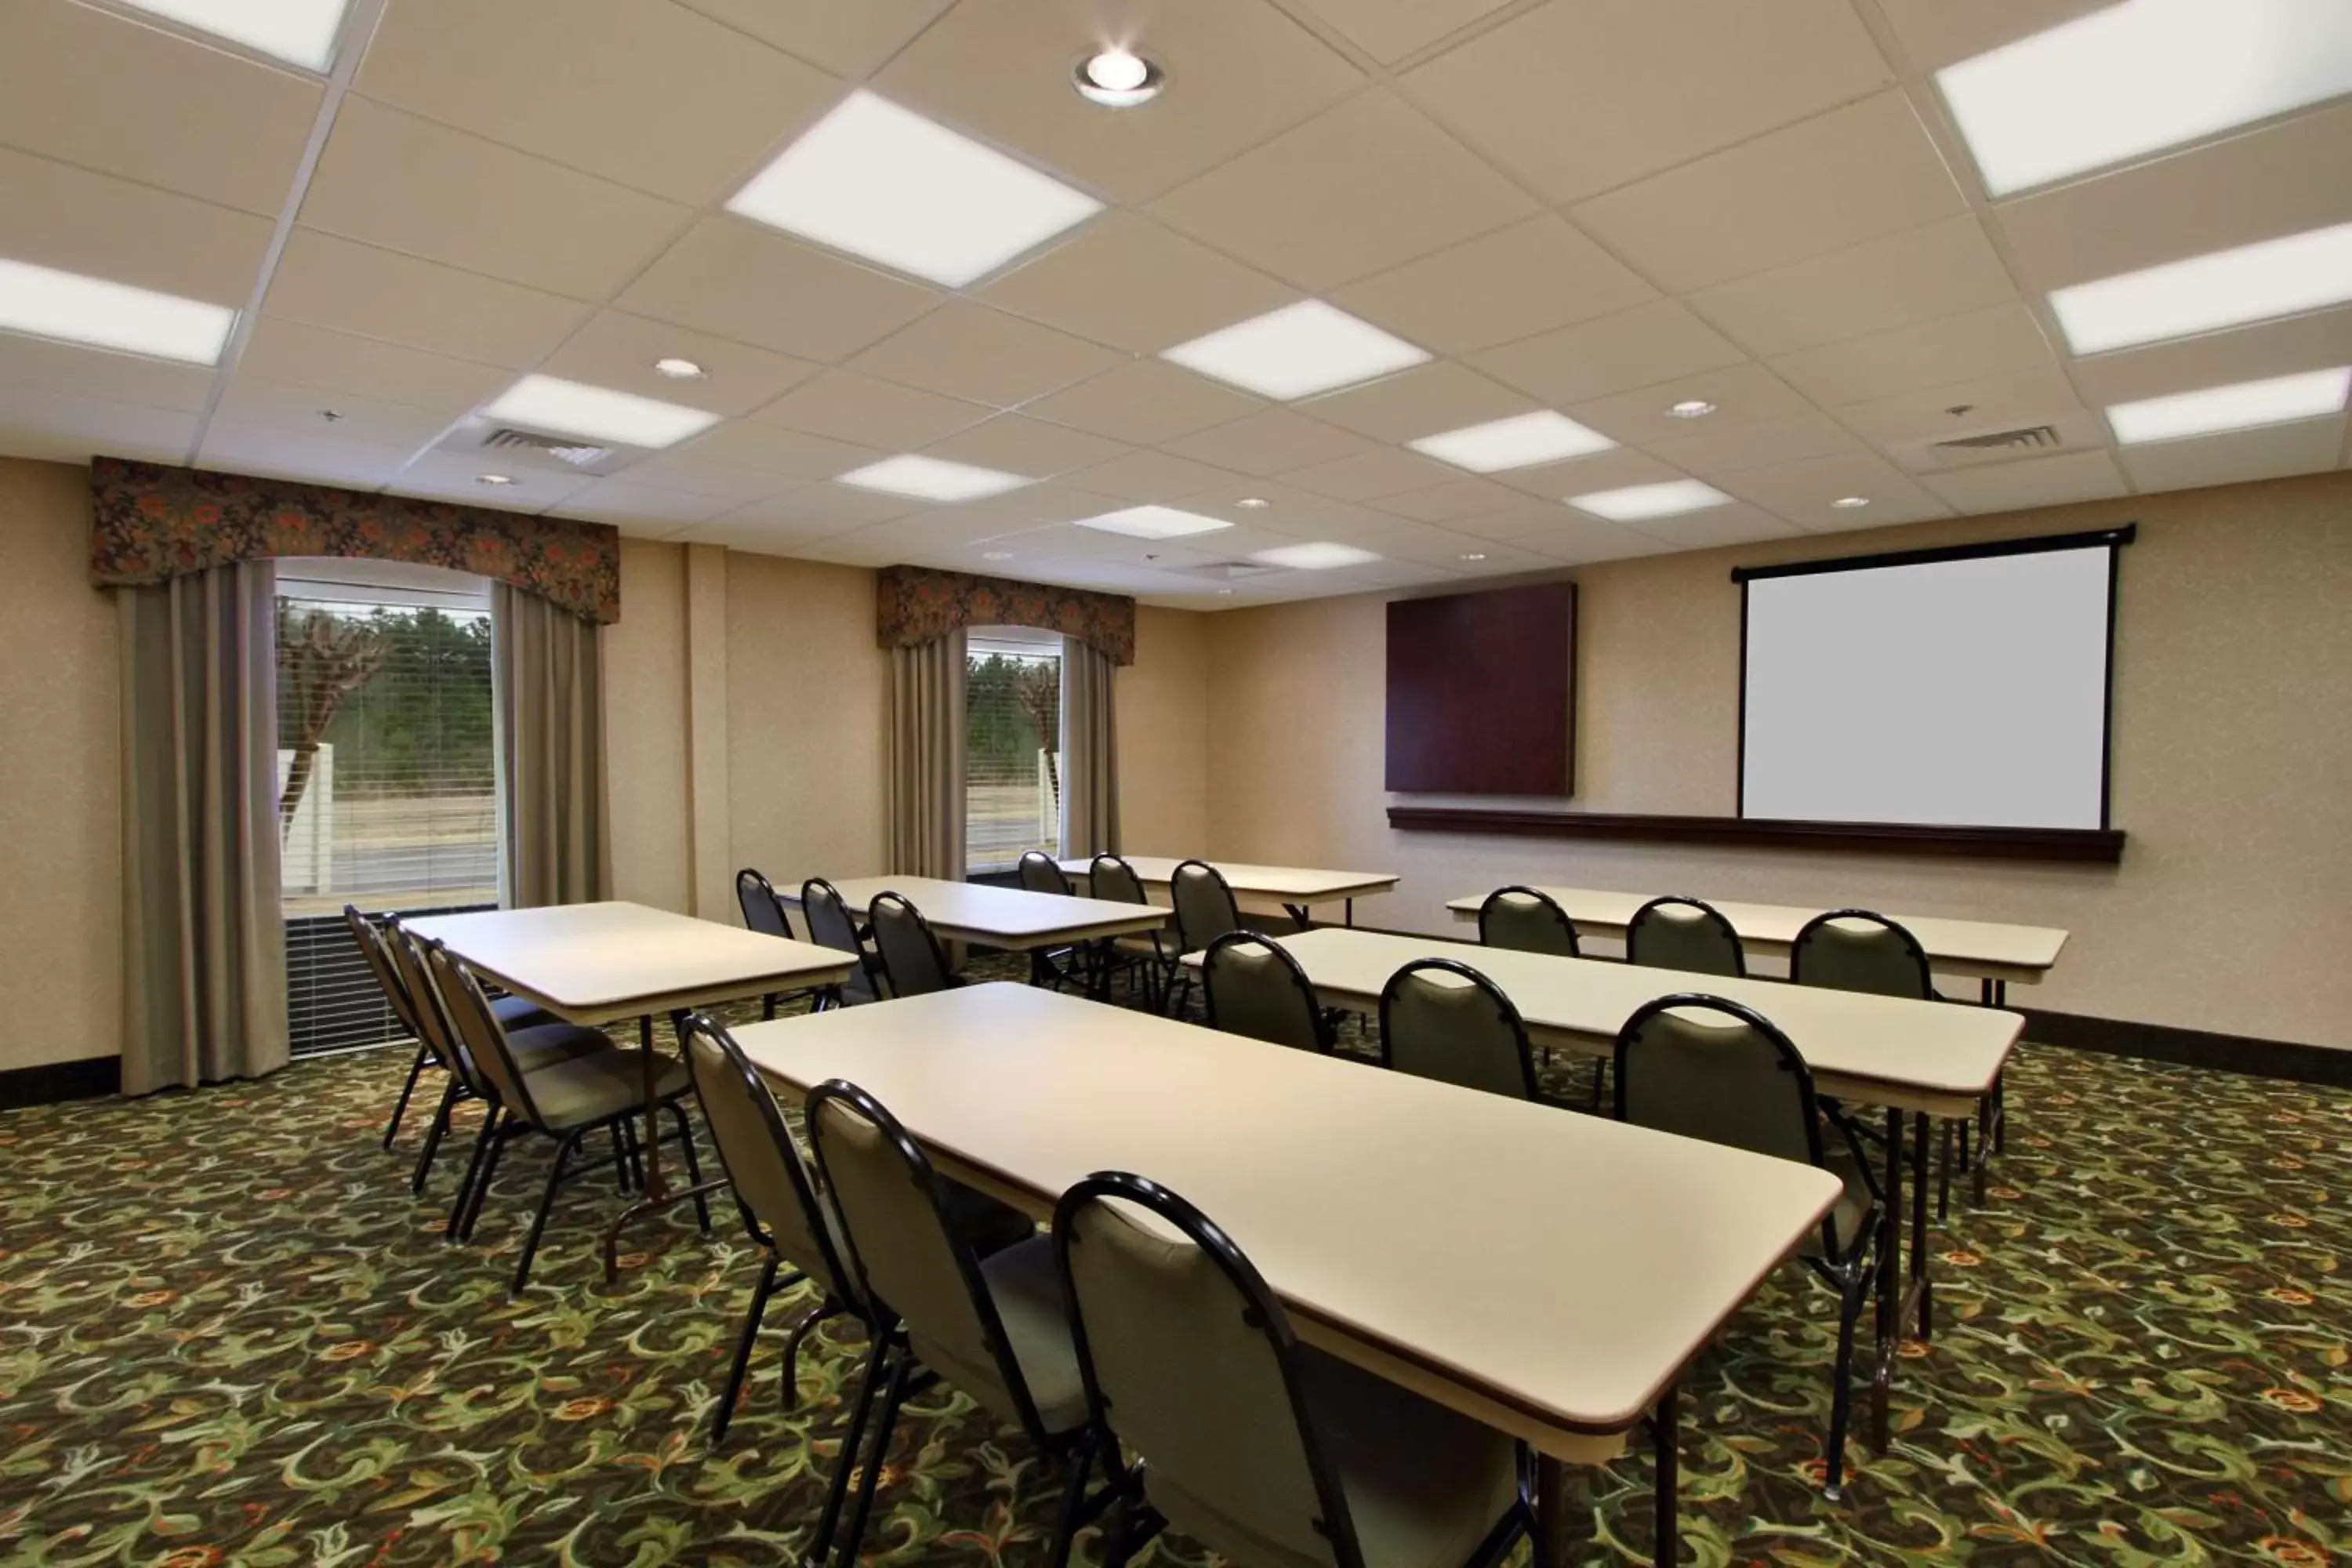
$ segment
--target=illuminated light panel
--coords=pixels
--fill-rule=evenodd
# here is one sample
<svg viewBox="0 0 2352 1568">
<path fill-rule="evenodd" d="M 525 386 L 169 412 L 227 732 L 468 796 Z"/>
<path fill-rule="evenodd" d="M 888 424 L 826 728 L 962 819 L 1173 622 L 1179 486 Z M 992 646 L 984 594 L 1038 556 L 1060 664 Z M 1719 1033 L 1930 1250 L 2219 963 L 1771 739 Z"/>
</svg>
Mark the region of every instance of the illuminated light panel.
<svg viewBox="0 0 2352 1568">
<path fill-rule="evenodd" d="M 1249 559 L 1263 563 L 1304 570 L 1322 570 L 1370 563 L 1382 559 L 1377 553 L 1335 542 L 1317 542 L 1276 548 L 1253 553 Z"/>
<path fill-rule="evenodd" d="M 1684 479 L 1605 490 L 1567 498 L 1567 504 L 1611 521 L 1627 522 L 1680 515 L 1729 503 L 1733 498 L 1696 479 Z"/>
<path fill-rule="evenodd" d="M 1139 505 L 1076 521 L 1077 526 L 1143 539 L 1166 539 L 1186 537 L 1226 529 L 1233 525 L 1223 520 L 1159 505 Z"/>
<path fill-rule="evenodd" d="M 2331 416 L 2344 411 L 2352 384 L 2352 367 L 2334 369 L 2231 384 L 2112 405 L 2105 411 L 2119 443 L 2129 445 L 2171 440 Z"/>
<path fill-rule="evenodd" d="M 1288 401 L 1371 379 L 1428 361 L 1430 353 L 1318 300 L 1305 300 L 1164 351 L 1161 357 L 1190 369 L 1275 399 Z"/>
<path fill-rule="evenodd" d="M 2070 346 L 2076 353 L 2090 353 L 2172 339 L 2316 310 L 2352 300 L 2352 224 L 2345 224 L 2197 257 L 2055 290 L 2048 298 Z"/>
<path fill-rule="evenodd" d="M 526 376 L 484 410 L 488 416 L 552 434 L 581 437 L 596 442 L 654 448 L 666 447 L 719 424 L 720 416 L 706 411 L 546 375 L 531 374 Z"/>
<path fill-rule="evenodd" d="M 331 65 L 347 0 L 122 0 L 123 4 L 304 68 L 323 73 Z"/>
<path fill-rule="evenodd" d="M 837 482 L 866 489 L 941 501 L 959 501 L 1003 493 L 1035 482 L 1029 478 L 984 468 L 911 454 L 887 458 L 838 476 Z"/>
<path fill-rule="evenodd" d="M 238 316 L 234 309 L 16 261 L 0 260 L 0 330 L 100 348 L 203 365 L 216 365 Z"/>
<path fill-rule="evenodd" d="M 1491 473 L 1584 456 L 1613 448 L 1616 442 L 1559 414 L 1547 410 L 1499 420 L 1410 441 L 1412 448 L 1473 472 Z"/>
</svg>

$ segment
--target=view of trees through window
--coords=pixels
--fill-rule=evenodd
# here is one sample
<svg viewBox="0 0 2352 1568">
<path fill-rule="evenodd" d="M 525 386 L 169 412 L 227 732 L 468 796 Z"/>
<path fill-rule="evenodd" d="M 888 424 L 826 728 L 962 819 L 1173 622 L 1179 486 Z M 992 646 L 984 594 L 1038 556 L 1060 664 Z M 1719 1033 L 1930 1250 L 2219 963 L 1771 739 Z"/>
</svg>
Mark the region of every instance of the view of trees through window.
<svg viewBox="0 0 2352 1568">
<path fill-rule="evenodd" d="M 966 812 L 967 867 L 973 873 L 1013 869 L 1022 853 L 1034 847 L 1059 854 L 1061 734 L 1061 658 L 1057 644 L 997 640 L 976 632 L 969 638 L 967 672 Z"/>
</svg>

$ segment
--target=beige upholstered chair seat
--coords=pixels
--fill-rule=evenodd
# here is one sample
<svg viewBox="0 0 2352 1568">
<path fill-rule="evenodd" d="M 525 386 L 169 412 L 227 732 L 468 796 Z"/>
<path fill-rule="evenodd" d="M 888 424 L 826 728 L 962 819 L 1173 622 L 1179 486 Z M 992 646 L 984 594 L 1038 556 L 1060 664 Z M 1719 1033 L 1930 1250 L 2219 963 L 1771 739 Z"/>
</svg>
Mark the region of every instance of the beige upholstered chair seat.
<svg viewBox="0 0 2352 1568">
<path fill-rule="evenodd" d="M 1085 1395 L 1050 1238 L 1041 1235 L 982 1258 L 979 1268 L 1044 1428 L 1050 1433 L 1070 1432 L 1084 1424 L 1087 1414 Z M 920 1361 L 991 1405 L 1002 1385 L 992 1367 L 967 1366 L 948 1348 L 910 1331 L 909 1342 Z M 1019 1413 L 1009 1405 L 994 1412 L 1006 1421 L 1017 1421 Z"/>
<path fill-rule="evenodd" d="M 644 1103 L 643 1068 L 638 1051 L 615 1049 L 552 1063 L 528 1075 L 529 1095 L 546 1127 L 558 1132 L 586 1125 L 636 1109 Z M 656 1081 L 656 1097 L 665 1100 L 687 1091 L 690 1081 L 684 1063 L 667 1057 L 661 1060 Z"/>
<path fill-rule="evenodd" d="M 509 1053 L 524 1074 L 536 1074 L 556 1065 L 608 1051 L 618 1051 L 610 1038 L 599 1030 L 557 1022 L 545 1022 L 511 1029 L 507 1037 Z"/>
</svg>

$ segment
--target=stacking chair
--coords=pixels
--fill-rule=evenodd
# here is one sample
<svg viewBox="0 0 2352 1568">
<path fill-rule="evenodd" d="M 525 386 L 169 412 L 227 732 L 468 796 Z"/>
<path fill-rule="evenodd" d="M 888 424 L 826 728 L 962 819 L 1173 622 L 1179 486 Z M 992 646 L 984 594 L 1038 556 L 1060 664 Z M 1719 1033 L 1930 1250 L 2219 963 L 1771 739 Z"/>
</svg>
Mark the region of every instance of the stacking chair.
<svg viewBox="0 0 2352 1568">
<path fill-rule="evenodd" d="M 950 1210 L 950 1188 L 898 1121 L 866 1091 L 836 1079 L 818 1087 L 806 1100 L 805 1121 L 820 1171 L 841 1219 L 852 1271 L 866 1291 L 877 1333 L 861 1407 L 883 1363 L 890 1373 L 840 1561 L 843 1568 L 855 1564 L 898 1412 L 917 1363 L 968 1394 L 1000 1419 L 1018 1426 L 1035 1447 L 1064 1470 L 1066 1489 L 1048 1564 L 1064 1568 L 1075 1531 L 1108 1499 L 1107 1491 L 1089 1502 L 1083 1489 L 1097 1453 L 1049 1237 L 1034 1237 L 982 1259 L 959 1231 Z"/>
<path fill-rule="evenodd" d="M 1232 1240 L 1189 1202 L 1144 1178 L 1116 1172 L 1092 1174 L 1063 1194 L 1053 1225 L 1054 1244 L 1071 1307 L 1087 1406 L 1103 1452 L 1134 1451 L 1140 1462 L 1116 1481 L 1119 1504 L 1102 1548 L 1105 1568 L 1118 1568 L 1165 1524 L 1245 1568 L 1491 1568 L 1534 1526 L 1519 1447 L 1507 1436 L 1297 1342 L 1283 1304 Z M 1147 1212 L 1181 1239 L 1137 1223 L 1134 1211 Z"/>
<path fill-rule="evenodd" d="M 884 979 L 894 997 L 910 997 L 954 988 L 964 983 L 953 973 L 946 951 L 918 908 L 904 896 L 890 890 L 877 894 L 869 905 L 868 916 Z"/>
<path fill-rule="evenodd" d="M 1109 939 L 1097 948 L 1097 962 L 1102 967 L 1100 981 L 1105 996 L 1116 974 L 1123 969 L 1131 977 L 1141 975 L 1146 1006 L 1159 1010 L 1172 981 L 1172 971 L 1181 952 L 1171 952 L 1167 936 L 1161 930 Z M 1095 899 L 1138 904 L 1150 903 L 1139 877 L 1123 858 L 1104 852 L 1096 856 L 1089 868 L 1089 893 Z"/>
<path fill-rule="evenodd" d="M 856 955 L 859 967 L 834 989 L 834 1001 L 839 1005 L 854 1005 L 874 1001 L 880 995 L 875 956 L 866 947 L 842 896 L 825 878 L 811 878 L 804 881 L 802 891 L 802 910 L 814 943 Z"/>
<path fill-rule="evenodd" d="M 1301 1049 L 1329 1053 L 1335 1043 L 1311 984 L 1297 961 L 1280 945 L 1255 932 L 1234 931 L 1221 935 L 1210 943 L 1201 969 L 1210 1027 Z"/>
<path fill-rule="evenodd" d="M 1084 983 L 1085 954 L 1082 949 L 1075 946 L 1053 950 L 1034 949 L 1030 952 L 1031 983 L 1058 988 L 1074 981 Z M 1024 890 L 1067 897 L 1073 891 L 1068 879 L 1053 858 L 1041 850 L 1030 849 L 1021 856 L 1017 864 L 1018 879 Z"/>
<path fill-rule="evenodd" d="M 1237 902 L 1223 875 L 1213 867 L 1196 858 L 1180 862 L 1171 873 L 1170 889 L 1175 921 L 1178 956 L 1203 951 L 1222 936 L 1242 929 Z M 1171 1013 L 1181 1017 L 1190 996 L 1192 982 L 1190 973 L 1179 967 L 1175 973 L 1176 984 L 1169 997 Z"/>
<path fill-rule="evenodd" d="M 1824 1490 L 1832 1500 L 1842 1497 L 1843 1453 L 1851 1405 L 1852 1360 L 1857 1319 L 1870 1290 L 1879 1240 L 1879 1195 L 1865 1161 L 1828 1153 L 1811 1070 L 1788 1037 L 1761 1015 L 1738 1002 L 1693 993 L 1656 998 L 1635 1011 L 1622 1028 L 1615 1045 L 1617 1116 L 1627 1122 L 1818 1166 L 1842 1177 L 1847 1192 L 1795 1254 L 1839 1296 L 1839 1322 Z"/>
<path fill-rule="evenodd" d="M 789 940 L 796 939 L 782 900 L 768 879 L 755 868 L 740 869 L 736 878 L 737 897 L 747 930 Z M 783 1003 L 805 998 L 821 1005 L 831 987 L 808 987 L 789 992 L 768 994 L 761 998 L 763 1018 L 774 1018 Z"/>
<path fill-rule="evenodd" d="M 1477 918 L 1481 943 L 1489 947 L 1570 957 L 1581 956 L 1576 928 L 1560 905 L 1548 894 L 1528 887 L 1512 886 L 1493 890 L 1482 903 Z"/>
<path fill-rule="evenodd" d="M 1378 1007 L 1382 1066 L 1418 1076 L 1531 1101 L 1540 1098 L 1527 1031 L 1519 1011 L 1493 982 L 1471 967 L 1453 959 L 1417 959 L 1396 971 L 1383 988 Z"/>
<path fill-rule="evenodd" d="M 1744 953 L 1738 935 L 1727 919 L 1711 906 L 1693 897 L 1670 896 L 1653 899 L 1640 908 L 1626 926 L 1625 957 L 1628 963 L 1735 978 L 1745 976 Z"/>
<path fill-rule="evenodd" d="M 556 1143 L 556 1154 L 519 1260 L 511 1289 L 522 1292 L 557 1190 L 567 1178 L 589 1167 L 586 1162 L 574 1163 L 589 1132 L 609 1129 L 619 1149 L 633 1137 L 627 1123 L 645 1105 L 640 1053 L 611 1047 L 525 1073 L 514 1056 L 473 973 L 463 962 L 438 942 L 426 944 L 425 958 L 436 995 L 460 1047 L 498 1095 L 482 1135 L 488 1140 L 459 1236 L 470 1237 L 506 1144 L 534 1131 Z M 690 1184 L 698 1189 L 701 1180 L 690 1124 L 682 1103 L 692 1087 L 683 1062 L 665 1059 L 658 1065 L 655 1098 L 674 1121 Z M 700 1227 L 709 1234 L 708 1204 L 698 1192 L 695 1198 Z"/>
</svg>

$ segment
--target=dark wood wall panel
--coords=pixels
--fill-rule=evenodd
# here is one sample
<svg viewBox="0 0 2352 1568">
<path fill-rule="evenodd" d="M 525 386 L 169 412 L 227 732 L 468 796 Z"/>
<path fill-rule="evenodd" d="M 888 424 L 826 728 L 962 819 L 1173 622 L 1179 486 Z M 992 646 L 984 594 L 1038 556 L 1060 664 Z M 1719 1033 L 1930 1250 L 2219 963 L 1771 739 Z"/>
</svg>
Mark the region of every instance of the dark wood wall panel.
<svg viewBox="0 0 2352 1568">
<path fill-rule="evenodd" d="M 1397 792 L 1568 796 L 1573 790 L 1575 585 L 1560 583 L 1391 602 L 1387 607 L 1386 788 Z"/>
</svg>

